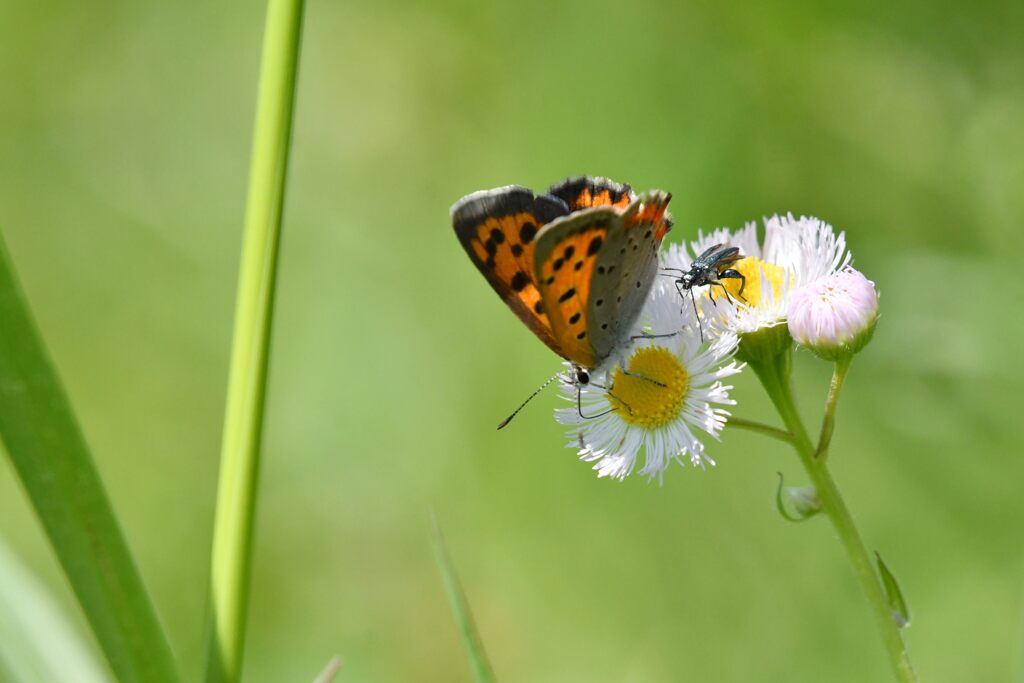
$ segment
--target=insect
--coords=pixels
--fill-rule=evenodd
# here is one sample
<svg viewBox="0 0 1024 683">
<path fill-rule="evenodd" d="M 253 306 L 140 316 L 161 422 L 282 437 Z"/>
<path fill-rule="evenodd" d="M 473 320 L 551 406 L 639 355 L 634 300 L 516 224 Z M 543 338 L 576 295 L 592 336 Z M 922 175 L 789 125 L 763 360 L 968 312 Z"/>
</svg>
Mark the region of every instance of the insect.
<svg viewBox="0 0 1024 683">
<path fill-rule="evenodd" d="M 744 300 L 745 276 L 731 266 L 744 257 L 740 253 L 738 247 L 727 247 L 722 244 L 714 244 L 694 259 L 688 270 L 669 268 L 664 269 L 679 273 L 675 280 L 676 288 L 684 299 L 688 291 L 694 308 L 694 313 L 700 327 L 701 340 L 703 341 L 703 331 L 692 288 L 707 285 L 711 287 L 718 285 L 725 294 L 727 300 L 732 301 L 729 292 L 721 281 L 723 279 L 740 279 L 740 286 L 738 292 L 738 297 Z"/>
<path fill-rule="evenodd" d="M 568 179 L 537 195 L 525 187 L 511 186 L 472 193 L 456 203 L 450 211 L 454 229 L 467 254 L 505 303 L 542 342 L 573 365 L 569 381 L 577 386 L 591 383 L 591 374 L 626 342 L 658 271 L 658 250 L 672 223 L 666 207 L 672 195 L 656 190 L 638 198 L 629 186 L 603 178 L 582 176 Z M 530 396 L 512 415 L 498 426 L 502 429 L 540 390 L 560 375 L 556 375 Z"/>
</svg>

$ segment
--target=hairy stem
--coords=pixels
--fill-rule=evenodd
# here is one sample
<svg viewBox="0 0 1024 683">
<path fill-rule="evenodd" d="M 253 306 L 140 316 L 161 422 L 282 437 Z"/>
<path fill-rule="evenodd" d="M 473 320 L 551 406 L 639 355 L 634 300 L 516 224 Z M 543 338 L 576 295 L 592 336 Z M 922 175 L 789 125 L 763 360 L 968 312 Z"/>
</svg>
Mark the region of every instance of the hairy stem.
<svg viewBox="0 0 1024 683">
<path fill-rule="evenodd" d="M 902 683 L 915 683 L 916 675 L 910 661 L 898 626 L 893 617 L 883 588 L 861 536 L 824 460 L 815 458 L 816 452 L 796 408 L 791 389 L 789 371 L 789 351 L 779 355 L 775 362 L 750 364 L 759 378 L 785 424 L 793 436 L 793 445 L 818 494 L 819 499 L 839 538 L 867 598 L 891 663 L 896 679 Z"/>
<path fill-rule="evenodd" d="M 815 454 L 815 459 L 824 462 L 827 457 L 827 452 L 833 435 L 835 423 L 835 413 L 839 397 L 852 360 L 852 355 L 842 357 L 836 361 L 828 395 L 826 401 L 822 427 L 817 448 Z"/>
</svg>

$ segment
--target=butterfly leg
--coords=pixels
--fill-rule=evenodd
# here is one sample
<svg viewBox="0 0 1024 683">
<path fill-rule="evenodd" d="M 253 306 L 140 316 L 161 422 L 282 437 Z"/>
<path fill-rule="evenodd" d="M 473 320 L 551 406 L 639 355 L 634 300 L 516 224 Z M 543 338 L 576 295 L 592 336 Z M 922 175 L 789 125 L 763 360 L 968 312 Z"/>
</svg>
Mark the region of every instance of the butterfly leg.
<svg viewBox="0 0 1024 683">
<path fill-rule="evenodd" d="M 601 389 L 602 389 L 616 401 L 622 405 L 631 414 L 633 413 L 632 409 L 625 401 L 620 398 L 612 391 L 610 387 L 594 383 L 593 385 Z M 602 413 L 603 415 L 608 413 Z"/>
<path fill-rule="evenodd" d="M 735 269 L 728 269 L 718 274 L 720 279 L 730 278 L 731 279 L 739 279 L 741 282 L 737 296 L 744 301 L 746 301 L 745 297 L 743 297 L 743 292 L 745 288 L 745 283 L 746 279 L 744 275 Z"/>
<path fill-rule="evenodd" d="M 672 332 L 674 333 L 658 334 L 651 334 L 645 333 L 638 335 L 632 336 L 629 338 L 630 342 L 643 339 L 647 340 L 663 338 L 670 338 L 676 336 L 680 332 Z"/>
<path fill-rule="evenodd" d="M 620 369 L 623 374 L 630 377 L 634 377 L 648 381 L 660 387 L 666 387 L 667 385 L 663 383 L 651 378 L 641 374 L 628 371 L 624 364 L 620 364 Z"/>
<path fill-rule="evenodd" d="M 609 409 L 594 415 L 585 415 L 582 410 L 582 402 L 581 398 L 582 392 L 582 388 L 578 384 L 577 389 L 577 400 L 578 414 L 580 418 L 586 420 L 599 418 L 612 412 L 614 412 L 615 408 L 609 408 Z M 616 396 L 607 388 L 592 382 L 590 385 L 603 389 L 617 401 L 623 405 L 632 414 L 631 408 L 623 401 Z"/>
</svg>

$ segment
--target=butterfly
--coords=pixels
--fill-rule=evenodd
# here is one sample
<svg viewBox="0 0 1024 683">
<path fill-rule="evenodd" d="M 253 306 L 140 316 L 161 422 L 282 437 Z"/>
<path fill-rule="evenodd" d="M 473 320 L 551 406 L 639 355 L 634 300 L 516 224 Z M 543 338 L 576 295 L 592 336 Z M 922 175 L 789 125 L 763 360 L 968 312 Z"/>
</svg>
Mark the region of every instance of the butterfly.
<svg viewBox="0 0 1024 683">
<path fill-rule="evenodd" d="M 507 305 L 540 340 L 574 367 L 574 382 L 586 385 L 591 373 L 619 351 L 627 341 L 658 271 L 658 249 L 673 223 L 667 209 L 671 194 L 655 190 L 638 197 L 629 186 L 599 177 L 572 177 L 535 196 L 530 189 L 515 185 L 472 193 L 458 201 L 450 210 L 454 229 L 468 256 Z"/>
</svg>

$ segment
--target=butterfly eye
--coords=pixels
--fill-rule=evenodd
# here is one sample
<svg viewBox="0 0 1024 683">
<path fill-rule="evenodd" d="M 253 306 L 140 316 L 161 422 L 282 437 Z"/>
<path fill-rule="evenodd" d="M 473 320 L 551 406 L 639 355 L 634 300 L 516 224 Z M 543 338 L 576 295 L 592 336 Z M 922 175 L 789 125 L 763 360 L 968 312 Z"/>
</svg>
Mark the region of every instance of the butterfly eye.
<svg viewBox="0 0 1024 683">
<path fill-rule="evenodd" d="M 585 370 L 581 368 L 577 368 L 576 373 L 578 383 L 584 385 L 588 384 L 590 379 L 589 373 Z"/>
</svg>

